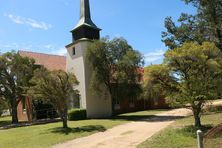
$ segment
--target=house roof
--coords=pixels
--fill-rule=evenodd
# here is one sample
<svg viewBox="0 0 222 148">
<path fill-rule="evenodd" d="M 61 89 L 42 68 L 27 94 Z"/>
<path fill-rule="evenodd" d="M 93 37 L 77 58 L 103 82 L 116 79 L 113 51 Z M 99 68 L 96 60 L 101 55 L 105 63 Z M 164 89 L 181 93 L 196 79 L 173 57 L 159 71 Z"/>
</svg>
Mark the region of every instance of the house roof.
<svg viewBox="0 0 222 148">
<path fill-rule="evenodd" d="M 25 57 L 33 58 L 35 60 L 35 64 L 40 65 L 42 65 L 46 67 L 47 69 L 52 70 L 64 70 L 65 72 L 66 68 L 66 57 L 64 56 L 53 55 L 41 53 L 32 52 L 28 51 L 23 51 L 21 50 L 17 52 L 22 56 Z"/>
</svg>

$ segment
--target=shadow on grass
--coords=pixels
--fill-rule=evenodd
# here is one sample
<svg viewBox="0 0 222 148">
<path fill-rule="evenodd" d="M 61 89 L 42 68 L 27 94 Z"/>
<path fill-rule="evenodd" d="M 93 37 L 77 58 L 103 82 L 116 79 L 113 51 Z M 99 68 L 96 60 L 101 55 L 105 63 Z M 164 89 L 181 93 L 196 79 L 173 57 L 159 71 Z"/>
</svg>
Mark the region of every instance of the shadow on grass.
<svg viewBox="0 0 222 148">
<path fill-rule="evenodd" d="M 50 130 L 51 133 L 65 134 L 66 135 L 73 133 L 77 133 L 90 132 L 96 132 L 94 131 L 98 132 L 102 132 L 106 131 L 106 128 L 104 126 L 98 125 L 88 125 L 90 126 L 85 126 L 73 128 L 69 128 L 65 129 L 61 127 L 61 128 L 59 127 L 51 129 Z"/>
<path fill-rule="evenodd" d="M 204 132 L 202 133 L 206 133 L 209 129 L 213 128 L 213 125 L 209 124 L 207 125 L 205 125 L 199 128 L 196 127 L 192 125 L 186 126 L 180 129 L 177 129 L 177 132 L 186 136 L 187 136 L 195 138 L 197 137 L 197 133 L 196 135 L 197 130 L 201 129 L 200 130 Z"/>
<path fill-rule="evenodd" d="M 168 116 L 152 115 L 119 115 L 114 117 L 113 116 L 112 120 L 117 120 L 132 121 L 140 121 L 155 122 L 173 121 L 174 120 L 184 118 L 184 116 Z"/>
<path fill-rule="evenodd" d="M 205 115 L 209 115 L 217 113 L 221 113 L 222 111 L 222 106 L 221 105 L 217 105 L 215 106 L 210 106 L 205 109 L 204 112 Z"/>
</svg>

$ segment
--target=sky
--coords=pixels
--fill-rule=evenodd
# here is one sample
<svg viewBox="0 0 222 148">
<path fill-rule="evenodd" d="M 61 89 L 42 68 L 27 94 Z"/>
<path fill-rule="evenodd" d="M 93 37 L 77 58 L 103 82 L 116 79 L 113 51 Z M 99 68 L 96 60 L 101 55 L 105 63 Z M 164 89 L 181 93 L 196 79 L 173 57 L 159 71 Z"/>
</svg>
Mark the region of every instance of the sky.
<svg viewBox="0 0 222 148">
<path fill-rule="evenodd" d="M 80 0 L 0 0 L 0 53 L 4 53 L 13 50 L 22 50 L 61 55 L 65 55 L 66 51 L 65 46 L 72 41 L 70 30 L 72 30 L 78 22 L 80 11 Z M 111 39 L 115 37 L 124 37 L 133 48 L 140 51 L 144 56 L 146 65 L 153 64 L 158 64 L 162 62 L 164 53 L 167 49 L 161 39 L 161 32 L 165 31 L 164 20 L 167 16 L 171 16 L 175 22 L 178 19 L 181 13 L 184 12 L 193 14 L 197 11 L 192 6 L 186 5 L 180 0 L 90 0 L 91 14 L 93 22 L 100 28 L 102 29 L 101 33 L 101 37 L 109 36 Z"/>
</svg>

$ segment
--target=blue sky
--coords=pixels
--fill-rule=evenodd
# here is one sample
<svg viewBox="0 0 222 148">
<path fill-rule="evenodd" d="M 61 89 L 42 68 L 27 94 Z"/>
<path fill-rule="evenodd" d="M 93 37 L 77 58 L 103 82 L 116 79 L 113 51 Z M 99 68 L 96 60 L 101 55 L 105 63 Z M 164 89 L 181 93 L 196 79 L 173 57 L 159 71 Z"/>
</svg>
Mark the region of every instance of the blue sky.
<svg viewBox="0 0 222 148">
<path fill-rule="evenodd" d="M 79 19 L 80 0 L 0 0 L 0 52 L 2 53 L 13 50 L 23 50 L 54 54 L 64 55 L 66 52 L 64 46 L 71 42 L 71 33 L 69 32 L 77 23 Z M 161 41 L 161 32 L 165 30 L 164 25 L 164 19 L 168 16 L 172 16 L 175 21 L 178 18 L 182 12 L 195 13 L 196 10 L 191 6 L 187 6 L 180 0 L 90 0 L 91 10 L 91 15 L 94 22 L 98 27 L 102 29 L 101 36 L 103 37 L 109 35 L 111 38 L 116 37 L 124 37 L 129 43 L 131 45 L 145 55 L 146 59 L 146 65 L 153 63 L 159 63 L 162 61 L 164 53 L 167 49 Z"/>
</svg>

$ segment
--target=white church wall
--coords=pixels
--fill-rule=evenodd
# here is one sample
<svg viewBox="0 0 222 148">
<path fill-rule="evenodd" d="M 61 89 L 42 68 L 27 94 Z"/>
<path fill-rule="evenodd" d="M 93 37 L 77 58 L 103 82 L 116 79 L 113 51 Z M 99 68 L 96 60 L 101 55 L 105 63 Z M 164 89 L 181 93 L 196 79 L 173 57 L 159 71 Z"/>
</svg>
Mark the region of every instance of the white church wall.
<svg viewBox="0 0 222 148">
<path fill-rule="evenodd" d="M 80 107 L 86 109 L 86 101 L 85 82 L 85 78 L 84 61 L 83 54 L 81 48 L 82 50 L 81 44 L 73 44 L 67 48 L 67 61 L 66 68 L 67 72 L 69 72 L 74 73 L 79 82 L 79 85 L 75 88 L 78 89 L 80 94 Z M 73 49 L 75 46 L 75 55 L 73 55 Z"/>
<path fill-rule="evenodd" d="M 67 71 L 75 74 L 79 82 L 80 82 L 78 87 L 77 85 L 77 88 L 80 92 L 80 105 L 81 107 L 86 109 L 87 111 L 87 117 L 92 118 L 97 118 L 108 117 L 112 115 L 112 111 L 111 98 L 108 92 L 105 91 L 104 87 L 101 86 L 101 92 L 92 92 L 92 90 L 90 87 L 92 68 L 90 67 L 90 63 L 88 63 L 88 59 L 85 56 L 85 54 L 87 47 L 91 42 L 90 40 L 84 39 L 86 40 L 81 40 L 76 42 L 75 44 L 71 45 L 67 48 L 68 53 L 67 56 Z M 75 46 L 75 55 L 73 55 L 73 49 Z"/>
</svg>

